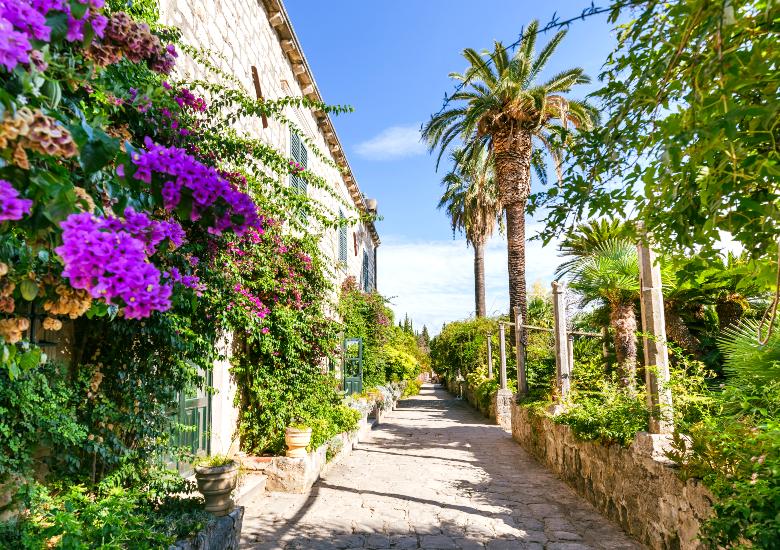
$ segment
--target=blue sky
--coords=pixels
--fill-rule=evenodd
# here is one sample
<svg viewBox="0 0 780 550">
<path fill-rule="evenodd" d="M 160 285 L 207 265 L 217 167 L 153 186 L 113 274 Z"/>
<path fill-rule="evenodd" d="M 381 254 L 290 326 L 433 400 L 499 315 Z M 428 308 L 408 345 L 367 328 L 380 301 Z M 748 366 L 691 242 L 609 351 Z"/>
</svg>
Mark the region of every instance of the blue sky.
<svg viewBox="0 0 780 550">
<path fill-rule="evenodd" d="M 324 99 L 330 104 L 351 104 L 356 112 L 333 119 L 360 187 L 366 195 L 377 199 L 382 220 L 376 224 L 383 242 L 379 250 L 379 291 L 391 297 L 397 316 L 408 312 L 418 327 L 426 323 L 434 334 L 444 321 L 465 318 L 474 312 L 472 254 L 460 235 L 454 241 L 446 216 L 435 208 L 441 191 L 440 180 L 447 167 L 444 162 L 437 173 L 434 159 L 419 142 L 418 127 L 441 107 L 444 94 L 454 88 L 448 74 L 466 67 L 461 51 L 466 47 L 489 48 L 496 39 L 508 44 L 516 40 L 524 24 L 537 17 L 543 25 L 556 13 L 561 20 L 580 13 L 591 2 L 578 0 L 540 1 L 516 0 L 405 0 L 314 2 L 307 0 L 286 0 L 285 4 Z M 595 80 L 614 43 L 614 33 L 605 16 L 597 16 L 572 24 L 568 34 L 548 66 L 546 75 L 580 65 Z M 487 304 L 490 312 L 507 310 L 506 255 L 499 236 L 487 247 Z M 538 279 L 549 285 L 558 262 L 554 247 L 543 248 L 531 243 L 527 256 L 529 285 Z M 575 95 L 581 97 L 593 90 L 593 85 L 584 87 Z M 540 35 L 537 44 L 544 44 L 553 32 Z M 532 234 L 536 221 L 527 220 Z"/>
</svg>

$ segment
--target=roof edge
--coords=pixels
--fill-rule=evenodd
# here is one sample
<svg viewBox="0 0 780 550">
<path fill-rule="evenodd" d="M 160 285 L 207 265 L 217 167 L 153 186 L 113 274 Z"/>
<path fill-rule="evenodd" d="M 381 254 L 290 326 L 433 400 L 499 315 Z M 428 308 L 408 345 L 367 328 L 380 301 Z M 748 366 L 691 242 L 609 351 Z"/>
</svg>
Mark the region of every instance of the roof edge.
<svg viewBox="0 0 780 550">
<path fill-rule="evenodd" d="M 267 13 L 269 22 L 278 35 L 282 49 L 291 65 L 295 76 L 304 96 L 317 102 L 324 103 L 311 70 L 285 8 L 281 0 L 258 0 Z M 323 135 L 330 152 L 339 167 L 345 184 L 355 205 L 364 216 L 370 214 L 364 198 L 352 171 L 330 117 L 326 112 L 319 110 L 314 110 L 314 116 Z M 375 246 L 379 245 L 381 241 L 373 221 L 366 221 Z"/>
</svg>

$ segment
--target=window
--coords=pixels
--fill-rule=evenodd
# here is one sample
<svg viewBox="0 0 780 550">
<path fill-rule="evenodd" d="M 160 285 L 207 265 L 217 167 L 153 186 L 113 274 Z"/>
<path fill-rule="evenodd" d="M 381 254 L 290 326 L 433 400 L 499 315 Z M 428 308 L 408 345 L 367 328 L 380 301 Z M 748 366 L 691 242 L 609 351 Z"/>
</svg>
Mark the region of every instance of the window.
<svg viewBox="0 0 780 550">
<path fill-rule="evenodd" d="M 348 229 L 346 223 L 346 219 L 341 210 L 340 209 L 339 214 L 341 224 L 339 227 L 339 261 L 346 265 L 348 260 Z"/>
<path fill-rule="evenodd" d="M 374 271 L 374 262 L 372 253 L 366 248 L 363 253 L 363 261 L 361 271 L 361 282 L 364 292 L 369 292 L 375 290 Z"/>
<path fill-rule="evenodd" d="M 295 161 L 305 170 L 307 167 L 307 151 L 305 145 L 297 133 L 291 130 L 291 158 Z M 292 173 L 290 176 L 290 186 L 300 194 L 307 194 L 307 182 L 301 177 Z"/>
</svg>

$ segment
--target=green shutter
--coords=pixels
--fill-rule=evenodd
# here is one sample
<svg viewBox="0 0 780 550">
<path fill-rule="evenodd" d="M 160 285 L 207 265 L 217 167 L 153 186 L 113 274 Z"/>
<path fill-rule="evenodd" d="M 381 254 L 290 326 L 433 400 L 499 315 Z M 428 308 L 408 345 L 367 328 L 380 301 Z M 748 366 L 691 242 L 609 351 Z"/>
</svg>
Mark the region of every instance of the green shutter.
<svg viewBox="0 0 780 550">
<path fill-rule="evenodd" d="M 348 229 L 345 222 L 346 219 L 341 210 L 339 213 L 341 224 L 339 227 L 339 260 L 346 264 L 348 260 Z"/>
<path fill-rule="evenodd" d="M 305 145 L 300 141 L 299 146 L 300 156 L 298 161 L 305 170 L 308 166 L 307 160 L 308 154 Z M 308 185 L 307 181 L 305 179 L 298 177 L 299 192 L 302 194 L 306 194 Z"/>
<path fill-rule="evenodd" d="M 363 256 L 362 271 L 361 275 L 363 288 L 363 292 L 367 292 L 371 291 L 370 285 L 369 266 L 368 254 L 364 249 Z"/>
<path fill-rule="evenodd" d="M 291 130 L 291 141 L 290 154 L 292 159 L 302 166 L 304 170 L 307 168 L 307 158 L 308 156 L 306 148 L 299 136 L 295 132 Z M 301 194 L 307 194 L 307 182 L 301 177 L 291 174 L 290 177 L 290 186 L 297 192 Z"/>
</svg>

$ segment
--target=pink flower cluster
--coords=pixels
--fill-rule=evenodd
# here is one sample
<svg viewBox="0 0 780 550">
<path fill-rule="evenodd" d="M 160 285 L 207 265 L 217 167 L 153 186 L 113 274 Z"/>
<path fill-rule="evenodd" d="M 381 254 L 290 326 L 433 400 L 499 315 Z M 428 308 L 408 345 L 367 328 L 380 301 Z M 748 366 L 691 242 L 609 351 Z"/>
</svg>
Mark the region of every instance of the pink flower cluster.
<svg viewBox="0 0 780 550">
<path fill-rule="evenodd" d="M 270 313 L 270 309 L 256 296 L 248 290 L 244 288 L 239 284 L 234 285 L 234 291 L 245 298 L 249 303 L 249 311 L 255 314 L 258 318 L 263 319 Z"/>
<path fill-rule="evenodd" d="M 55 250 L 63 260 L 65 267 L 61 276 L 68 278 L 73 288 L 87 290 L 94 299 L 102 299 L 109 304 L 124 307 L 124 315 L 128 318 L 146 318 L 154 311 L 165 311 L 171 307 L 172 284 L 161 283 L 161 272 L 148 260 L 160 243 L 167 239 L 174 246 L 182 245 L 185 233 L 176 222 L 151 220 L 147 215 L 127 208 L 124 220 L 97 217 L 87 213 L 72 214 L 61 224 L 63 244 Z M 179 282 L 186 284 L 181 276 Z"/>
<path fill-rule="evenodd" d="M 20 199 L 18 191 L 6 180 L 0 179 L 0 222 L 7 221 L 13 221 L 21 219 L 25 214 L 29 213 L 30 209 L 32 205 L 32 201 L 28 199 Z"/>
<path fill-rule="evenodd" d="M 297 175 L 298 174 L 302 173 L 305 169 L 301 164 L 291 159 L 288 163 L 290 167 L 292 173 Z"/>
<path fill-rule="evenodd" d="M 98 11 L 104 6 L 104 0 L 78 0 L 78 2 L 88 7 L 80 18 L 76 18 L 72 15 L 70 2 L 66 0 L 0 0 L 0 62 L 8 71 L 12 71 L 18 64 L 28 64 L 33 60 L 38 67 L 44 66 L 40 52 L 33 50 L 32 41 L 50 42 L 52 29 L 46 24 L 46 16 L 52 12 L 68 13 L 68 18 L 66 40 L 73 42 L 83 40 L 85 28 L 88 24 L 97 36 L 102 37 L 108 20 Z"/>
<path fill-rule="evenodd" d="M 172 267 L 162 275 L 166 278 L 170 278 L 174 282 L 178 283 L 188 288 L 195 290 L 197 295 L 200 296 L 205 289 L 205 285 L 203 285 L 197 275 L 185 275 L 180 272 L 178 268 Z"/>
<path fill-rule="evenodd" d="M 261 228 L 261 222 L 256 206 L 249 195 L 235 189 L 213 168 L 204 165 L 180 148 L 157 145 L 147 136 L 145 143 L 147 151 L 134 153 L 131 160 L 137 167 L 133 177 L 150 185 L 155 174 L 162 181 L 161 190 L 164 206 L 168 210 L 176 209 L 185 194 L 191 200 L 192 206 L 189 216 L 192 221 L 197 221 L 209 210 L 213 210 L 214 224 L 208 228 L 210 233 L 219 234 L 226 230 L 232 230 L 240 236 L 250 228 Z M 120 177 L 124 177 L 124 167 L 120 166 L 117 171 Z"/>
<path fill-rule="evenodd" d="M 203 98 L 197 97 L 189 90 L 183 87 L 174 98 L 176 102 L 181 108 L 188 107 L 199 112 L 205 112 L 207 108 L 207 104 Z"/>
<path fill-rule="evenodd" d="M 124 210 L 124 220 L 113 218 L 105 219 L 104 228 L 114 231 L 125 231 L 144 242 L 146 254 L 150 256 L 156 253 L 156 246 L 168 238 L 172 248 L 177 248 L 183 244 L 186 235 L 178 222 L 171 220 L 153 220 L 144 212 L 135 212 L 131 207 Z"/>
</svg>

